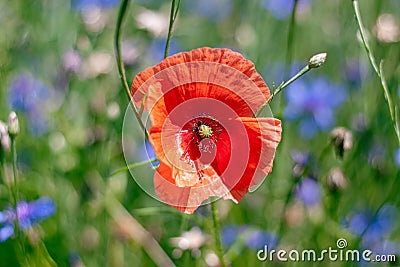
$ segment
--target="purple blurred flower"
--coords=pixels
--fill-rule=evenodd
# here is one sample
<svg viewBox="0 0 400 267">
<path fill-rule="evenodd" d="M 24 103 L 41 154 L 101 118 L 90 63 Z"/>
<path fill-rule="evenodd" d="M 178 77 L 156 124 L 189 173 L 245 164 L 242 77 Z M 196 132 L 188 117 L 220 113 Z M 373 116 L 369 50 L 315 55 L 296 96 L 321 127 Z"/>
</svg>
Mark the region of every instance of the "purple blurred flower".
<svg viewBox="0 0 400 267">
<path fill-rule="evenodd" d="M 310 172 L 313 171 L 313 166 L 311 159 L 311 154 L 309 153 L 305 153 L 296 150 L 291 152 L 291 157 L 294 162 L 293 170 L 293 174 L 295 178 L 298 178 L 305 174 L 304 172 L 307 166 L 312 167 L 308 169 Z"/>
<path fill-rule="evenodd" d="M 252 229 L 251 227 L 247 226 L 228 225 L 223 228 L 221 235 L 221 240 L 224 246 L 229 247 L 233 245 L 241 236 L 244 241 L 246 246 L 251 249 L 258 249 L 263 248 L 266 244 L 270 248 L 276 248 L 278 240 L 276 234 L 262 230 L 258 229 Z"/>
<path fill-rule="evenodd" d="M 261 230 L 254 230 L 249 233 L 249 234 L 245 236 L 246 243 L 249 248 L 254 249 L 263 249 L 266 244 L 270 250 L 276 247 L 278 242 L 278 238 L 277 237 L 274 233 Z"/>
<path fill-rule="evenodd" d="M 321 199 L 321 188 L 318 182 L 312 178 L 306 177 L 300 181 L 296 188 L 296 197 L 300 200 L 306 205 L 309 206 L 313 206 L 320 203 Z"/>
<path fill-rule="evenodd" d="M 71 50 L 66 51 L 63 57 L 63 66 L 66 71 L 70 72 L 77 73 L 81 67 L 82 63 L 82 59 L 78 51 L 74 50 L 71 49 Z"/>
<path fill-rule="evenodd" d="M 9 88 L 8 97 L 8 101 L 12 108 L 27 113 L 37 110 L 38 106 L 41 101 L 48 99 L 50 95 L 48 88 L 44 84 L 29 75 L 22 74 L 15 77 L 12 81 Z"/>
<path fill-rule="evenodd" d="M 223 228 L 221 232 L 221 241 L 224 246 L 229 247 L 235 243 L 238 237 L 238 227 L 234 225 L 228 225 Z"/>
<path fill-rule="evenodd" d="M 141 146 L 139 156 L 140 154 L 140 160 L 143 161 L 149 161 L 157 158 L 153 147 L 149 141 L 147 140 L 145 140 L 144 144 Z M 150 165 L 149 163 L 149 167 L 151 166 L 156 167 L 159 165 L 159 161 L 158 160 L 154 162 L 153 161 Z"/>
<path fill-rule="evenodd" d="M 291 13 L 294 5 L 294 0 L 262 0 L 261 4 L 263 8 L 264 8 L 270 12 L 275 18 L 280 19 L 284 19 L 288 17 Z M 299 0 L 298 3 L 297 10 L 304 10 L 309 8 L 311 4 L 311 0 Z"/>
<path fill-rule="evenodd" d="M 380 255 L 400 255 L 400 243 L 392 241 L 386 240 L 385 240 L 375 244 L 371 249 L 375 254 Z"/>
<path fill-rule="evenodd" d="M 78 253 L 74 251 L 73 251 L 69 253 L 68 257 L 68 261 L 71 267 L 79 267 L 84 266 L 80 257 Z"/>
<path fill-rule="evenodd" d="M 137 0 L 137 2 L 143 5 L 144 4 L 159 4 L 163 2 L 163 0 Z"/>
<path fill-rule="evenodd" d="M 347 62 L 344 68 L 344 78 L 354 87 L 358 87 L 362 84 L 361 83 L 366 77 L 367 70 L 367 66 L 358 60 L 354 59 Z"/>
<path fill-rule="evenodd" d="M 112 8 L 119 4 L 120 0 L 73 0 L 72 7 L 74 9 L 79 11 L 84 12 L 93 8 L 104 8 L 104 9 L 108 8 Z"/>
<path fill-rule="evenodd" d="M 375 143 L 370 150 L 368 154 L 368 164 L 374 168 L 374 169 L 382 171 L 385 165 L 385 160 L 387 156 L 385 147 L 380 144 Z"/>
<path fill-rule="evenodd" d="M 42 111 L 42 104 L 49 100 L 50 96 L 50 91 L 43 83 L 29 75 L 23 74 L 15 77 L 11 82 L 8 92 L 8 102 L 12 109 L 23 112 L 27 115 L 30 128 L 31 132 L 36 135 L 39 135 L 45 132 L 47 128 L 46 122 L 43 116 Z"/>
<path fill-rule="evenodd" d="M 8 224 L 4 224 L 1 228 L 0 226 L 0 242 L 4 242 L 5 241 L 9 238 L 14 234 L 14 225 L 9 223 L 6 223 Z"/>
<path fill-rule="evenodd" d="M 310 161 L 311 157 L 310 153 L 300 152 L 302 151 L 300 151 L 295 150 L 291 152 L 291 157 L 292 159 L 295 163 L 296 164 L 303 166 L 307 165 Z"/>
<path fill-rule="evenodd" d="M 224 19 L 230 15 L 231 14 L 233 1 L 231 0 L 217 0 L 219 1 L 211 0 L 198 0 L 194 1 L 187 1 L 188 8 L 190 11 L 199 15 L 207 18 L 213 21 L 220 21 Z"/>
<path fill-rule="evenodd" d="M 284 113 L 285 118 L 289 120 L 295 120 L 300 119 L 300 134 L 306 138 L 310 138 L 314 136 L 318 130 L 326 131 L 332 128 L 335 123 L 335 110 L 345 99 L 347 94 L 343 87 L 331 84 L 326 78 L 319 78 L 307 83 L 303 80 L 298 80 L 285 91 L 286 95 L 287 103 Z"/>
<path fill-rule="evenodd" d="M 373 212 L 369 210 L 358 212 L 351 216 L 349 220 L 344 225 L 348 230 L 357 236 L 362 236 L 362 246 L 370 248 L 374 245 L 383 240 L 398 226 L 397 223 L 399 216 L 399 214 L 395 206 L 389 205 L 384 205 L 375 216 Z"/>
<path fill-rule="evenodd" d="M 17 207 L 17 213 L 14 209 L 10 208 L 0 212 L 0 242 L 4 242 L 14 234 L 14 224 L 17 218 L 19 226 L 22 230 L 26 230 L 33 225 L 51 216 L 56 211 L 56 207 L 54 203 L 51 198 L 47 197 L 43 197 L 35 201 L 30 202 L 22 201 L 18 202 Z"/>
</svg>

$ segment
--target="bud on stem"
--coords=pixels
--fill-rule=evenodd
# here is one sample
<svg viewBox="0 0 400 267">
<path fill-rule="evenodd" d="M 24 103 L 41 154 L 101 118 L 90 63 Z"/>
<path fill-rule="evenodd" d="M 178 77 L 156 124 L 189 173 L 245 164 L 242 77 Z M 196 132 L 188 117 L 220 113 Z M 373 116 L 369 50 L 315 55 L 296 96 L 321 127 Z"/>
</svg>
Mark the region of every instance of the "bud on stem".
<svg viewBox="0 0 400 267">
<path fill-rule="evenodd" d="M 9 114 L 8 123 L 8 132 L 10 136 L 10 137 L 14 138 L 19 134 L 19 130 L 20 131 L 18 118 L 15 112 L 13 111 Z"/>
<path fill-rule="evenodd" d="M 257 117 L 267 105 L 271 102 L 273 98 L 285 88 L 293 82 L 312 69 L 320 67 L 325 62 L 327 55 L 327 53 L 320 53 L 310 58 L 308 65 L 307 65 L 300 70 L 300 71 L 287 81 L 280 84 L 272 93 L 266 102 L 261 106 L 257 112 L 256 111 L 255 117 Z"/>
<path fill-rule="evenodd" d="M 0 121 L 0 150 L 2 149 L 7 152 L 10 152 L 11 142 L 11 140 L 8 131 L 7 126 L 4 122 Z"/>
<path fill-rule="evenodd" d="M 317 68 L 321 66 L 326 61 L 327 53 L 320 53 L 316 55 L 314 55 L 309 61 L 309 65 L 308 63 L 309 68 Z"/>
</svg>

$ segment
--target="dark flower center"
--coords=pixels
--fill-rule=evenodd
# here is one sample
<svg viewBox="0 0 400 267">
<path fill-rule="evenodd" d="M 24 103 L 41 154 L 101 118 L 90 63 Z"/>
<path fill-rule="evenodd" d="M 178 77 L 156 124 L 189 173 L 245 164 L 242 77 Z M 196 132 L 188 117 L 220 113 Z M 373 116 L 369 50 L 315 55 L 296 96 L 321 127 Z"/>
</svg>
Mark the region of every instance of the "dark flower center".
<svg viewBox="0 0 400 267">
<path fill-rule="evenodd" d="M 194 119 L 191 124 L 192 132 L 195 135 L 194 138 L 197 137 L 198 141 L 208 138 L 212 138 L 215 142 L 222 131 L 222 127 L 221 126 L 218 122 L 213 119 L 206 117 L 201 117 L 203 118 L 198 118 Z"/>
</svg>

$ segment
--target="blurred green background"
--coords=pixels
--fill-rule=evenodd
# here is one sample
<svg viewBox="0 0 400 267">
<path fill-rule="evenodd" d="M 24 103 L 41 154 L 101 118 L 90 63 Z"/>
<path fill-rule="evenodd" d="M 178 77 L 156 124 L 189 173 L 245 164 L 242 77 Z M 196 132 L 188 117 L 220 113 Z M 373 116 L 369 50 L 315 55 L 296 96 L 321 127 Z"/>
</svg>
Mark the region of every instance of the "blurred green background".
<svg viewBox="0 0 400 267">
<path fill-rule="evenodd" d="M 278 148 L 273 171 L 259 189 L 249 194 L 237 205 L 229 201 L 219 201 L 223 244 L 227 260 L 233 266 L 311 266 L 311 263 L 260 262 L 255 255 L 266 244 L 274 248 L 320 250 L 336 246 L 337 238 L 346 238 L 350 248 L 370 249 L 377 253 L 400 255 L 399 203 L 400 153 L 381 86 L 369 63 L 358 33 L 351 1 L 299 0 L 292 35 L 289 31 L 294 0 L 183 0 L 174 30 L 170 54 L 205 46 L 231 48 L 253 61 L 271 89 L 305 65 L 312 55 L 327 51 L 328 59 L 324 66 L 307 74 L 274 100 L 271 109 L 283 122 L 282 142 Z M 19 266 L 19 257 L 26 255 L 32 266 L 156 266 L 159 247 L 178 266 L 218 266 L 212 236 L 213 232 L 209 206 L 205 206 L 193 215 L 182 214 L 148 196 L 127 171 L 109 177 L 114 171 L 125 166 L 122 148 L 122 125 L 128 102 L 117 72 L 113 43 L 119 1 L 91 0 L 62 1 L 58 0 L 10 1 L 0 0 L 0 120 L 6 121 L 10 111 L 15 110 L 19 117 L 21 132 L 17 139 L 20 199 L 31 201 L 46 195 L 53 200 L 57 208 L 52 216 L 30 228 L 23 239 L 26 251 L 21 253 L 16 239 L 11 237 L 0 243 L 0 266 Z M 122 53 L 129 82 L 142 70 L 163 60 L 171 1 L 141 0 L 130 2 L 122 32 Z M 399 103 L 400 55 L 400 0 L 369 0 L 360 3 L 368 39 L 378 60 L 384 59 L 383 68 L 394 103 Z M 5 163 L 0 186 L 0 210 L 6 210 L 11 203 L 7 185 L 11 179 L 11 154 L 5 153 Z M 146 159 L 146 150 L 137 127 L 137 134 L 127 137 L 131 144 L 128 152 L 139 161 Z M 365 263 L 325 261 L 312 266 L 340 266 L 375 265 Z M 137 174 L 152 178 L 152 168 L 141 168 Z M 398 261 L 384 266 L 398 266 Z M 345 145 L 343 156 L 339 151 Z"/>
</svg>

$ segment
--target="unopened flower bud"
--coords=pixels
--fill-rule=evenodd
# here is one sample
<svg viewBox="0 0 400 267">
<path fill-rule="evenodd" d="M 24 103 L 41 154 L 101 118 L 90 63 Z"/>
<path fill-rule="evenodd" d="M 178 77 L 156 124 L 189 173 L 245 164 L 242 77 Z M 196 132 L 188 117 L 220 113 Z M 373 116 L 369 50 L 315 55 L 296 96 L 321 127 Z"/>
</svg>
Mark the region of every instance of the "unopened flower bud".
<svg viewBox="0 0 400 267">
<path fill-rule="evenodd" d="M 0 144 L 2 149 L 7 152 L 10 152 L 11 140 L 9 136 L 7 126 L 4 122 L 0 121 Z"/>
<path fill-rule="evenodd" d="M 18 118 L 15 112 L 13 111 L 9 114 L 8 123 L 8 132 L 11 137 L 16 137 L 19 133 L 20 129 L 19 128 L 19 123 Z"/>
<path fill-rule="evenodd" d="M 1 146 L 4 151 L 9 152 L 11 151 L 11 140 L 9 136 L 10 135 L 5 135 L 7 136 L 2 136 L 1 141 Z"/>
<path fill-rule="evenodd" d="M 321 54 L 314 55 L 309 61 L 309 68 L 317 68 L 321 66 L 326 61 L 327 53 L 319 53 Z"/>
<path fill-rule="evenodd" d="M 330 190 L 334 192 L 340 190 L 347 188 L 348 182 L 348 181 L 344 174 L 340 168 L 332 168 L 328 174 L 327 179 L 327 185 Z"/>
<path fill-rule="evenodd" d="M 8 135 L 8 129 L 7 124 L 2 121 L 0 121 L 0 138 L 5 135 Z"/>
<path fill-rule="evenodd" d="M 351 131 L 343 127 L 336 127 L 338 128 L 334 128 L 331 132 L 331 135 L 332 143 L 336 149 L 337 154 L 342 158 L 344 154 L 344 152 L 349 150 L 352 148 L 353 142 L 353 136 Z"/>
</svg>

